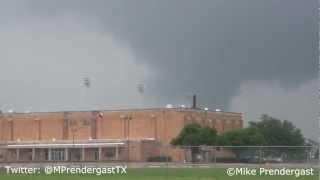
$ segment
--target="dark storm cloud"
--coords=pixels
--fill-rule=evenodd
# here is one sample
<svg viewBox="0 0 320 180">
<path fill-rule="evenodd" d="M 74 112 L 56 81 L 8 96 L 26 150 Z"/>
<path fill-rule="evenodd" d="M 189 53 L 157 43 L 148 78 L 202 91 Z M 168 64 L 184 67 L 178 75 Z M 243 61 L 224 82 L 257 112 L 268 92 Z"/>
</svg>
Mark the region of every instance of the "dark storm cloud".
<svg viewBox="0 0 320 180">
<path fill-rule="evenodd" d="M 314 79 L 302 84 L 293 90 L 287 91 L 280 86 L 279 83 L 273 82 L 268 83 L 262 82 L 248 82 L 241 85 L 240 94 L 231 100 L 231 110 L 238 112 L 242 112 L 246 121 L 257 121 L 262 114 L 267 113 L 274 117 L 285 120 L 289 120 L 294 123 L 297 127 L 301 128 L 305 136 L 314 139 L 318 139 L 320 133 L 317 118 L 319 115 L 319 109 L 317 95 L 317 88 L 319 85 L 318 79 Z"/>
<path fill-rule="evenodd" d="M 142 0 L 130 1 L 114 0 L 102 1 L 72 0 L 66 1 L 20 0 L 0 1 L 0 81 L 1 87 L 0 108 L 6 111 L 11 108 L 21 111 L 27 110 L 38 111 L 52 111 L 59 110 L 116 108 L 150 106 L 162 106 L 167 103 L 180 104 L 189 102 L 191 93 L 199 94 L 201 105 L 213 108 L 243 112 L 245 121 L 254 120 L 262 113 L 268 113 L 282 119 L 287 119 L 298 125 L 308 137 L 317 137 L 316 114 L 318 110 L 315 91 L 317 80 L 317 42 L 318 38 L 317 15 L 317 0 L 311 0 L 156 0 Z M 92 79 L 88 102 L 84 102 L 84 89 L 81 81 L 85 75 Z M 137 83 L 144 83 L 146 87 L 144 95 L 140 97 L 136 90 Z"/>
<path fill-rule="evenodd" d="M 227 107 L 231 98 L 235 96 L 239 90 L 240 84 L 249 80 L 280 81 L 284 88 L 293 88 L 305 81 L 314 78 L 317 72 L 317 1 L 285 0 L 213 0 L 193 1 L 189 0 L 167 1 L 69 1 L 61 3 L 54 2 L 34 1 L 28 4 L 33 13 L 50 16 L 65 13 L 71 13 L 87 20 L 98 20 L 102 32 L 107 31 L 113 33 L 115 37 L 131 47 L 138 58 L 137 62 L 149 65 L 157 75 L 146 82 L 151 93 L 168 101 L 173 98 L 177 99 L 177 94 L 183 94 L 193 92 L 199 93 L 202 102 L 211 106 L 217 105 Z"/>
</svg>

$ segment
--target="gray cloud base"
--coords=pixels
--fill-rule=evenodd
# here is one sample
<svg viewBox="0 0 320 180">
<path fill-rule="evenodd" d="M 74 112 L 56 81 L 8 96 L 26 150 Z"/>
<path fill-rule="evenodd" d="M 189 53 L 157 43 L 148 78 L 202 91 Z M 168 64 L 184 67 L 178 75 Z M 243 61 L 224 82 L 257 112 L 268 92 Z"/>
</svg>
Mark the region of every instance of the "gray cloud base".
<svg viewBox="0 0 320 180">
<path fill-rule="evenodd" d="M 73 34 L 77 27 L 89 31 L 78 35 L 95 34 L 95 38 L 110 37 L 113 42 L 117 44 L 118 50 L 111 50 L 115 54 L 129 52 L 127 56 L 119 59 L 127 59 L 124 64 L 111 68 L 119 71 L 118 76 L 125 77 L 121 82 L 129 86 L 115 85 L 117 81 L 105 77 L 117 77 L 99 68 L 103 67 L 112 67 L 117 58 L 108 57 L 100 48 L 98 55 L 94 56 L 97 52 L 91 36 L 78 43 L 91 50 L 87 52 L 95 60 L 97 67 L 83 58 L 83 52 L 77 48 L 68 50 L 71 54 L 77 52 L 78 56 L 69 56 L 80 60 L 69 60 L 71 64 L 77 64 L 77 68 L 70 69 L 74 74 L 74 78 L 88 74 L 102 82 L 100 89 L 109 90 L 106 96 L 102 90 L 91 90 L 99 92 L 95 97 L 91 97 L 93 104 L 98 102 L 103 106 L 103 101 L 109 101 L 105 104 L 137 104 L 129 102 L 138 101 L 134 92 L 134 84 L 144 82 L 146 86 L 145 100 L 146 104 L 156 106 L 168 103 L 188 103 L 184 96 L 195 92 L 199 94 L 199 99 L 202 104 L 213 108 L 218 107 L 229 111 L 232 100 L 240 94 L 240 87 L 245 83 L 252 80 L 264 83 L 279 82 L 281 88 L 291 91 L 308 81 L 317 77 L 317 30 L 317 1 L 285 0 L 214 0 L 193 1 L 189 0 L 173 1 L 164 0 L 160 1 L 118 1 L 44 1 L 32 0 L 28 1 L 12 1 L 2 2 L 0 10 L 0 16 L 1 29 L 5 32 L 6 27 L 17 26 L 23 22 L 28 30 L 28 21 L 32 25 L 37 19 L 33 37 L 40 37 L 44 27 L 49 22 L 56 22 L 57 26 L 61 25 L 60 21 L 67 17 L 73 17 L 65 22 L 76 25 L 61 27 L 63 36 L 68 38 L 68 33 Z M 122 88 L 126 98 L 118 101 L 109 94 L 117 94 L 107 88 L 111 84 L 115 89 Z M 72 105 L 62 98 L 60 103 L 42 109 L 51 109 L 68 107 Z M 59 64 L 50 59 L 43 58 L 55 69 Z M 68 84 L 66 77 L 53 78 L 54 82 L 59 80 L 63 84 Z M 49 51 L 59 46 L 60 41 L 52 46 L 43 46 Z M 15 75 L 1 79 L 8 84 L 10 78 L 15 79 Z M 47 104 L 40 99 L 38 103 L 43 107 Z M 56 34 L 60 33 L 58 28 L 49 33 Z M 132 73 L 122 73 L 131 68 Z M 33 47 L 34 41 L 30 41 L 29 47 Z M 13 98 L 6 98 L 6 102 L 10 102 Z M 106 45 L 103 41 L 97 47 Z M 47 102 L 55 98 L 54 94 Z M 26 31 L 26 36 L 33 33 Z M 9 89 L 3 94 L 10 94 Z M 140 70 L 144 73 L 133 73 Z M 30 92 L 38 91 L 31 88 Z M 70 36 L 76 39 L 82 37 Z M 63 59 L 63 55 L 56 57 Z M 95 67 L 99 69 L 97 74 Z M 7 45 L 2 41 L 3 46 Z"/>
</svg>

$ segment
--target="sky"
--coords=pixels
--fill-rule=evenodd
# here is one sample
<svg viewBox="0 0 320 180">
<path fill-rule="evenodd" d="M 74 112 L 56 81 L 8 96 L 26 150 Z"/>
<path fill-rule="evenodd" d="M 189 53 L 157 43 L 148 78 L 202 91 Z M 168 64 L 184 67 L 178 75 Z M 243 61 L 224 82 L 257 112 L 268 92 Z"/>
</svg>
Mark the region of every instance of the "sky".
<svg viewBox="0 0 320 180">
<path fill-rule="evenodd" d="M 245 121 L 256 121 L 262 113 L 291 121 L 301 129 L 306 137 L 317 138 L 319 126 L 317 121 L 318 111 L 318 51 L 317 0 L 204 0 L 200 1 L 188 0 L 148 0 L 130 1 L 118 0 L 98 1 L 70 0 L 64 1 L 22 0 L 0 1 L 0 81 L 1 85 L 0 102 L 0 109 L 5 112 L 11 109 L 18 112 L 31 111 L 46 111 L 162 107 L 168 104 L 190 106 L 192 94 L 197 93 L 199 106 L 228 111 L 242 112 Z M 83 84 L 84 77 L 90 77 L 91 87 L 87 89 Z M 137 92 L 137 84 L 144 84 L 144 93 Z"/>
</svg>

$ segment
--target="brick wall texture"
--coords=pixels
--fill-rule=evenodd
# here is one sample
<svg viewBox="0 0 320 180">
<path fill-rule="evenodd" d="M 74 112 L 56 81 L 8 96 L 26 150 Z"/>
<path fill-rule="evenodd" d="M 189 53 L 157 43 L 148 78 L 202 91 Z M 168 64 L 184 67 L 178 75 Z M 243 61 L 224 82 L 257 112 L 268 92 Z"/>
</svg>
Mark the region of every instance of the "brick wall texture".
<svg viewBox="0 0 320 180">
<path fill-rule="evenodd" d="M 242 128 L 243 124 L 241 113 L 221 112 L 217 112 L 189 109 L 146 109 L 142 110 L 130 110 L 108 111 L 63 112 L 35 113 L 26 113 L 4 114 L 0 117 L 0 141 L 10 141 L 65 140 L 112 139 L 140 139 L 153 138 L 165 144 L 169 144 L 172 138 L 176 137 L 183 127 L 187 124 L 192 122 L 196 122 L 204 126 L 208 126 L 215 129 L 220 133 L 233 129 Z"/>
</svg>

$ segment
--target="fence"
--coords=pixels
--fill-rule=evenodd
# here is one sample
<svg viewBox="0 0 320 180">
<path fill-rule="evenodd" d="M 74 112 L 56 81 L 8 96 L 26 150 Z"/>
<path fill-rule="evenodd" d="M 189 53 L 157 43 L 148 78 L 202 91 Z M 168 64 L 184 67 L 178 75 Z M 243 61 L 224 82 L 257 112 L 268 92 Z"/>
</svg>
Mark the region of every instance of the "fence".
<svg viewBox="0 0 320 180">
<path fill-rule="evenodd" d="M 199 163 L 197 164 L 205 163 L 209 164 L 214 163 L 239 163 L 262 164 L 270 163 L 287 164 L 314 164 L 318 163 L 319 156 L 319 152 L 317 147 L 307 146 L 267 146 L 182 146 L 184 147 L 177 147 L 182 150 L 184 155 L 183 163 Z M 170 153 L 168 153 L 169 158 L 170 157 Z"/>
<path fill-rule="evenodd" d="M 65 148 L 61 147 L 57 148 L 20 148 L 12 149 L 0 148 L 0 162 L 4 163 L 9 162 L 21 162 L 25 163 L 40 162 L 78 162 L 80 163 L 89 162 L 120 163 L 151 164 L 188 165 L 188 164 L 197 165 L 205 164 L 209 165 L 230 164 L 274 164 L 299 165 L 303 166 L 310 165 L 316 165 L 319 161 L 319 148 L 316 146 L 166 146 L 155 143 L 136 143 L 132 142 L 121 146 L 109 147 L 97 147 L 93 148 L 77 147 Z"/>
</svg>

